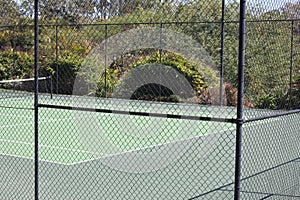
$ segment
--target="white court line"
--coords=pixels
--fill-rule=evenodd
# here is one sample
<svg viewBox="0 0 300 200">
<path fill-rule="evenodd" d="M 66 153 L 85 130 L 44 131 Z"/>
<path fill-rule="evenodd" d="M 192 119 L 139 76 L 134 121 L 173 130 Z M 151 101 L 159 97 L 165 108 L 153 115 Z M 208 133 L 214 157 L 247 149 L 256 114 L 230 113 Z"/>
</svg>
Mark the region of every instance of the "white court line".
<svg viewBox="0 0 300 200">
<path fill-rule="evenodd" d="M 29 123 L 20 124 L 10 125 L 4 125 L 0 126 L 0 128 L 4 128 L 13 127 L 21 127 L 29 125 L 33 125 L 33 122 Z"/>
<path fill-rule="evenodd" d="M 45 147 L 51 149 L 56 149 L 68 151 L 75 152 L 84 153 L 93 154 L 93 152 L 89 152 L 84 150 L 79 150 L 67 148 L 62 147 L 58 147 L 46 145 L 38 145 L 41 147 Z M 12 140 L 8 140 L 0 139 L 0 142 L 5 142 L 19 144 L 26 145 L 34 147 L 34 144 L 26 142 L 16 141 Z M 0 155 L 14 157 L 18 158 L 29 159 L 33 160 L 35 158 L 30 157 L 20 156 L 9 154 L 0 153 Z M 63 165 L 71 165 L 62 162 L 58 162 L 50 160 L 46 160 L 42 159 L 40 161 L 51 163 Z"/>
<path fill-rule="evenodd" d="M 33 125 L 34 122 L 33 121 L 30 123 L 23 123 L 11 125 L 1 125 L 0 128 L 15 127 L 17 127 L 29 125 Z M 40 123 L 46 123 L 51 122 L 64 121 L 69 120 L 74 118 L 60 118 L 62 119 L 58 119 L 44 120 L 40 121 Z"/>
<path fill-rule="evenodd" d="M 40 123 L 54 122 L 61 121 L 65 121 L 75 119 L 72 117 L 68 118 L 59 118 L 57 119 L 53 118 L 55 119 L 45 120 L 41 120 Z"/>
<path fill-rule="evenodd" d="M 25 105 L 29 104 L 32 105 L 31 103 L 34 101 L 30 98 L 18 97 L 14 98 L 4 98 L 1 100 L 0 101 L 0 102 L 5 103 L 9 102 L 10 104 L 11 102 Z"/>
<path fill-rule="evenodd" d="M 23 156 L 19 156 L 10 154 L 0 154 L 0 156 L 7 156 L 16 158 L 30 160 L 34 160 L 34 158 L 30 157 Z M 53 164 L 64 165 L 69 165 L 64 163 L 58 162 L 57 162 L 49 160 L 39 159 L 39 161 L 40 161 Z"/>
<path fill-rule="evenodd" d="M 61 147 L 52 146 L 46 145 L 41 145 L 43 144 L 39 145 L 39 146 L 52 149 L 56 149 L 68 151 L 75 152 L 92 154 L 95 152 L 92 152 L 81 150 L 67 148 Z M 14 140 L 0 139 L 0 142 L 5 142 L 18 144 L 27 145 L 34 147 L 34 144 L 32 143 L 25 142 Z M 32 125 L 33 121 L 32 123 L 27 123 L 12 125 L 8 125 L 0 126 L 0 128 L 15 127 L 19 127 L 28 125 Z M 46 120 L 40 122 L 42 123 L 52 122 L 59 121 L 63 121 L 72 119 L 74 118 L 63 118 L 61 119 Z M 0 153 L 0 155 L 2 155 L 14 157 L 30 159 L 34 159 L 33 158 L 20 156 L 8 154 L 4 154 Z M 44 162 L 59 164 L 62 165 L 66 165 L 65 163 L 57 162 L 49 160 L 40 160 Z"/>
<path fill-rule="evenodd" d="M 150 148 L 158 147 L 171 144 L 173 143 L 186 141 L 189 140 L 197 139 L 205 136 L 222 134 L 223 133 L 229 131 L 235 131 L 236 129 L 236 127 L 232 127 L 234 128 L 228 128 L 225 130 L 219 130 L 221 131 L 196 136 L 182 139 L 168 142 L 166 143 L 149 146 L 137 149 L 126 151 L 125 151 L 118 153 L 106 155 L 94 159 L 86 160 L 82 161 L 68 164 L 68 166 L 69 166 L 86 163 L 111 157 L 118 156 L 124 154 L 136 152 Z M 268 119 L 268 122 L 261 121 L 253 123 L 248 123 L 247 127 L 256 126 L 254 125 L 260 124 L 267 123 L 270 121 L 276 121 L 279 119 Z"/>
<path fill-rule="evenodd" d="M 0 139 L 0 142 L 15 143 L 16 144 L 29 145 L 33 145 L 34 147 L 34 144 L 26 142 L 14 140 L 2 139 Z"/>
<path fill-rule="evenodd" d="M 122 155 L 124 154 L 136 152 L 147 149 L 167 145 L 174 143 L 181 142 L 189 140 L 197 139 L 205 136 L 212 135 L 216 135 L 221 134 L 228 131 L 233 131 L 237 129 L 234 127 L 232 128 L 228 128 L 225 130 L 221 130 L 217 132 L 210 133 L 191 137 L 168 142 L 166 143 L 149 146 L 137 149 L 126 151 L 125 151 L 118 153 L 106 155 L 96 158 L 88 160 L 80 161 L 81 162 L 68 163 L 64 163 L 48 160 L 39 160 L 41 161 L 51 163 L 68 166 L 72 166 L 74 165 L 86 163 L 103 159 L 116 156 Z M 60 147 L 45 145 L 38 145 L 40 146 L 52 149 L 66 150 L 67 151 L 92 154 L 94 155 L 98 153 L 97 152 L 93 152 L 82 150 L 72 149 L 68 148 Z M 268 122 L 272 121 L 276 121 L 279 119 L 268 119 L 267 122 L 262 121 L 251 123 L 247 123 L 248 125 L 246 126 L 254 126 L 258 124 L 268 123 Z M 34 146 L 34 144 L 30 143 L 11 140 L 4 140 L 0 139 L 0 141 L 3 141 L 12 143 L 16 143 Z M 7 154 L 1 154 L 0 152 L 0 155 L 6 155 L 19 158 L 34 159 L 32 158 L 31 158 L 19 156 Z M 59 120 L 58 119 L 54 120 L 49 120 L 52 121 L 63 121 L 68 119 L 63 119 Z M 48 122 L 49 121 L 44 121 L 44 122 Z M 68 118 L 71 119 L 73 118 Z"/>
<path fill-rule="evenodd" d="M 34 119 L 34 118 L 33 114 L 32 116 L 28 115 L 24 115 L 14 114 L 0 114 L 0 116 L 8 116 L 21 118 Z"/>
<path fill-rule="evenodd" d="M 224 132 L 224 130 L 220 132 L 211 133 L 183 139 L 169 142 L 161 144 L 155 145 L 150 146 L 132 150 L 120 152 L 120 153 L 111 154 L 99 157 L 94 159 L 86 160 L 78 162 L 70 163 L 65 163 L 57 162 L 49 160 L 42 160 L 40 161 L 57 164 L 68 166 L 69 166 L 91 162 L 93 161 L 111 157 L 117 156 L 129 153 L 137 152 L 142 150 L 151 148 L 158 147 L 170 144 L 184 141 L 189 140 L 195 139 L 206 136 L 214 134 L 219 134 L 223 132 Z M 40 146 L 52 149 L 58 149 L 62 150 L 78 152 L 83 153 L 93 154 L 94 155 L 98 153 L 96 152 L 92 152 L 83 150 L 79 150 L 61 147 L 58 147 L 46 145 L 38 145 Z M 8 142 L 11 143 L 22 144 L 27 145 L 34 146 L 34 144 L 26 142 L 16 141 L 12 140 L 8 140 L 0 139 L 0 141 Z M 9 156 L 18 158 L 35 159 L 33 158 L 20 156 L 8 154 L 4 154 L 0 153 L 0 155 Z M 228 129 L 225 131 L 232 131 L 230 130 L 232 129 Z M 232 130 L 236 130 L 233 128 Z"/>
<path fill-rule="evenodd" d="M 53 146 L 40 144 L 39 146 L 42 147 L 50 148 L 51 149 L 55 149 L 69 151 L 83 153 L 89 153 L 91 154 L 96 152 L 91 152 L 83 150 L 79 150 L 70 148 L 62 147 Z M 21 141 L 14 140 L 0 139 L 0 142 L 5 142 L 9 143 L 20 144 L 24 145 L 33 146 L 34 148 L 34 143 L 25 142 Z"/>
<path fill-rule="evenodd" d="M 189 140 L 198 139 L 205 136 L 214 135 L 220 134 L 227 131 L 232 131 L 237 129 L 234 128 L 229 128 L 225 130 L 219 130 L 221 131 L 206 134 L 195 136 L 187 138 L 176 140 L 168 142 L 162 144 L 158 144 L 141 148 L 132 150 L 125 151 L 118 153 L 106 155 L 94 159 L 86 160 L 82 161 L 68 164 L 70 166 L 78 164 L 81 164 L 94 161 L 103 159 L 111 157 L 123 155 L 124 154 L 136 152 L 151 148 L 160 147 L 171 144 L 179 142 L 181 142 Z"/>
</svg>

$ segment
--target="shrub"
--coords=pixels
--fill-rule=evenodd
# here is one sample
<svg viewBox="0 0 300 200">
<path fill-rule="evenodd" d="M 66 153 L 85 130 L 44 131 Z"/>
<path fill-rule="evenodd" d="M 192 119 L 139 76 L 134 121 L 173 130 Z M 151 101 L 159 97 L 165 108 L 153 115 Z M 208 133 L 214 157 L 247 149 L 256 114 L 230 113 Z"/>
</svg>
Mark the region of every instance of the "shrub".
<svg viewBox="0 0 300 200">
<path fill-rule="evenodd" d="M 79 56 L 68 51 L 64 51 L 59 57 L 57 62 L 55 58 L 52 58 L 50 62 L 47 65 L 47 71 L 49 71 L 53 74 L 58 73 L 59 78 L 60 79 L 56 80 L 56 76 L 54 76 L 54 85 L 58 84 L 58 90 L 57 92 L 61 94 L 72 94 L 74 82 L 79 68 L 82 62 L 82 58 Z M 54 88 L 54 92 L 56 92 L 55 87 Z"/>
<path fill-rule="evenodd" d="M 263 108 L 276 109 L 277 105 L 276 104 L 276 97 L 271 94 L 264 94 L 266 95 L 261 95 L 258 99 L 257 104 L 256 102 L 256 107 L 261 108 Z"/>
<path fill-rule="evenodd" d="M 194 90 L 194 95 L 199 97 L 208 86 L 203 77 L 203 71 L 199 71 L 197 67 L 188 61 L 183 57 L 179 55 L 173 53 L 167 52 L 163 52 L 161 56 L 159 51 L 146 49 L 136 52 L 132 52 L 123 56 L 110 65 L 108 69 L 106 69 L 106 75 L 101 77 L 98 82 L 98 87 L 96 93 L 97 96 L 111 96 L 114 89 L 123 75 L 135 68 L 141 66 L 152 63 L 160 63 L 167 66 L 171 67 L 176 70 L 183 75 L 190 84 Z M 160 93 L 161 97 L 157 94 L 152 92 L 148 90 L 141 95 L 141 90 L 135 92 L 136 94 L 139 93 L 138 97 L 131 97 L 133 98 L 149 100 L 172 101 L 178 101 L 178 99 L 174 98 L 174 94 L 165 92 L 164 94 Z M 205 73 L 213 74 L 210 71 Z M 210 76 L 216 78 L 214 74 Z"/>
<path fill-rule="evenodd" d="M 11 48 L 10 50 L 2 52 L 0 55 L 0 75 L 2 80 L 5 79 L 12 79 L 27 78 L 33 76 L 33 68 L 34 64 L 33 60 L 33 56 L 28 54 L 29 53 L 13 51 Z"/>
<path fill-rule="evenodd" d="M 160 57 L 160 54 L 157 50 L 155 53 L 149 56 L 145 56 L 141 57 L 139 61 L 135 62 L 131 65 L 130 64 L 130 68 L 132 68 L 150 63 L 160 63 L 160 62 L 164 65 L 169 66 L 177 70 L 178 71 L 186 77 L 186 78 L 190 83 L 194 89 L 197 95 L 198 94 L 199 95 L 204 88 L 207 88 L 207 85 L 201 73 L 196 68 L 196 66 L 189 62 L 183 57 L 179 55 L 172 53 L 168 53 L 170 52 L 163 53 Z"/>
<path fill-rule="evenodd" d="M 299 109 L 300 107 L 300 71 L 299 69 L 298 73 L 293 76 L 293 86 L 289 94 L 289 95 L 286 96 L 286 99 L 289 101 L 287 107 L 291 109 Z"/>
<path fill-rule="evenodd" d="M 263 93 L 258 95 L 254 103 L 255 105 L 255 107 L 263 109 L 287 109 L 288 107 L 289 96 L 289 92 L 287 91 L 284 92 L 279 90 L 277 92 L 273 91 L 269 93 Z"/>
<path fill-rule="evenodd" d="M 32 41 L 33 35 L 33 30 L 31 30 L 27 28 L 16 28 L 15 26 L 14 30 L 2 30 L 0 33 L 0 45 L 1 49 L 6 50 L 8 49 L 6 48 L 14 48 L 18 50 L 19 51 L 28 51 L 33 50 L 33 39 Z"/>
</svg>

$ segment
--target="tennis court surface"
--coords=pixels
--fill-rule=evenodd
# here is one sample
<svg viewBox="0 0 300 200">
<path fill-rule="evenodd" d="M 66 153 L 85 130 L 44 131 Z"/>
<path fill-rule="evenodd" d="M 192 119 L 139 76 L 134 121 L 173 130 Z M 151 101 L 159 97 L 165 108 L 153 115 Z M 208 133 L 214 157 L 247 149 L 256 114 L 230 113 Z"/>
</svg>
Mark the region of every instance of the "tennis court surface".
<svg viewBox="0 0 300 200">
<path fill-rule="evenodd" d="M 235 124 L 219 121 L 207 120 L 211 117 L 216 116 L 229 119 L 235 116 L 234 108 L 226 107 L 127 100 L 93 98 L 55 95 L 51 99 L 49 94 L 41 95 L 40 102 L 48 105 L 59 106 L 73 106 L 73 109 L 61 109 L 41 107 L 39 111 L 39 153 L 40 199 L 47 199 L 112 199 L 233 199 L 235 148 Z M 250 123 L 244 124 L 243 158 L 242 199 L 300 199 L 299 182 L 300 171 L 299 146 L 300 114 L 295 114 L 283 117 L 267 119 Z M 1 121 L 1 156 L 1 194 L 12 199 L 27 199 L 34 197 L 34 112 L 31 108 L 32 104 L 32 98 L 19 98 L 1 99 Z M 250 109 L 245 111 L 246 117 L 262 115 L 271 111 Z M 204 120 L 198 120 L 173 117 L 172 116 L 202 116 Z M 152 113 L 152 116 L 141 115 L 135 115 L 134 113 Z M 78 107 L 90 107 L 87 111 Z M 115 112 L 104 113 L 108 110 L 115 110 Z M 155 113 L 164 114 L 156 117 Z"/>
</svg>

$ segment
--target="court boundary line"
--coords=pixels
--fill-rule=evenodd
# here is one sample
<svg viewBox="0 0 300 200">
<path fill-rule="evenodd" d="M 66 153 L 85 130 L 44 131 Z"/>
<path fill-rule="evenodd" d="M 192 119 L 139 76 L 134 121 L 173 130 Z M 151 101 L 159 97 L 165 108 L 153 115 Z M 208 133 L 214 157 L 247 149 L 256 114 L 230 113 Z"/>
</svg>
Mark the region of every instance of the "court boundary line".
<svg viewBox="0 0 300 200">
<path fill-rule="evenodd" d="M 194 136 L 182 139 L 172 141 L 164 143 L 158 144 L 140 148 L 138 149 L 134 149 L 120 152 L 112 154 L 103 155 L 103 156 L 91 159 L 74 162 L 67 163 L 59 162 L 48 160 L 43 160 L 41 161 L 52 163 L 56 163 L 62 165 L 70 166 L 75 165 L 91 162 L 107 158 L 117 156 L 119 156 L 123 154 L 131 153 L 144 150 L 149 148 L 153 148 L 162 146 L 167 145 L 178 142 L 182 142 L 188 140 L 197 139 L 201 137 L 220 134 L 224 132 L 229 131 L 231 132 L 236 130 L 235 126 L 234 128 L 229 128 L 225 130 L 221 130 L 217 132 L 214 132 L 202 135 Z M 53 146 L 40 144 L 39 146 L 44 147 L 51 149 L 58 149 L 73 152 L 85 153 L 94 155 L 99 153 L 96 152 L 81 150 L 69 148 Z M 5 142 L 21 144 L 33 146 L 35 145 L 30 143 L 14 140 L 10 140 L 0 139 L 0 141 L 5 141 Z M 73 119 L 71 116 L 70 118 L 66 118 L 56 119 L 41 121 L 41 123 L 44 123 L 56 121 L 63 121 L 71 119 Z M 261 121 L 260 121 L 249 124 L 245 125 L 247 126 L 255 126 L 258 122 L 258 124 L 262 124 L 265 122 Z M 277 121 L 278 119 L 274 118 L 276 119 L 267 119 L 273 121 Z M 23 124 L 18 125 L 22 127 Z M 0 155 L 7 155 L 5 154 L 1 154 L 0 152 Z M 28 157 L 28 159 L 34 159 L 29 157 Z M 13 155 L 8 154 L 8 155 L 13 156 Z M 233 125 L 232 123 L 229 124 Z M 18 157 L 18 155 L 15 156 Z"/>
<path fill-rule="evenodd" d="M 48 120 L 42 120 L 38 122 L 40 123 L 55 122 L 60 121 L 64 121 L 69 120 L 74 118 L 62 118 L 54 119 L 56 118 Z M 0 128 L 13 127 L 17 127 L 29 125 L 33 125 L 34 125 L 33 122 L 34 124 L 33 120 L 31 123 L 21 123 L 13 125 L 1 125 Z M 33 117 L 31 118 L 23 117 L 21 118 L 32 119 Z M 33 126 L 31 127 L 34 128 Z M 1 113 L 0 115 L 1 117 Z M 1 137 L 0 139 L 1 141 Z"/>
<path fill-rule="evenodd" d="M 32 97 L 28 98 L 30 97 L 24 97 L 21 96 L 17 97 L 9 97 L 0 99 L 0 102 L 3 103 L 9 103 L 11 102 L 16 103 L 20 102 L 21 104 L 21 101 L 23 105 L 29 104 L 32 105 L 30 104 L 32 101 Z M 4 106 L 3 106 L 4 108 L 6 107 Z M 24 102 L 25 100 L 25 104 Z M 27 101 L 29 102 L 26 102 Z"/>
<path fill-rule="evenodd" d="M 70 148 L 63 147 L 53 146 L 40 144 L 40 145 L 38 146 L 47 148 L 51 149 L 55 149 L 69 151 L 73 152 L 86 153 L 94 153 L 92 152 L 83 150 L 79 150 Z M 32 143 L 20 141 L 14 140 L 0 139 L 0 142 L 4 142 L 18 144 L 26 145 L 30 146 L 34 146 L 34 144 Z M 1 156 L 1 152 L 0 154 Z"/>
<path fill-rule="evenodd" d="M 50 149 L 57 149 L 67 151 L 83 153 L 91 154 L 94 152 L 91 152 L 83 150 L 74 149 L 62 147 L 53 146 L 40 144 L 40 145 L 38 146 L 43 147 Z M 34 147 L 34 143 L 27 142 L 15 140 L 8 139 L 4 139 L 0 138 L 0 142 L 2 142 L 16 144 L 26 145 Z M 0 128 L 15 127 L 19 127 L 23 126 L 32 125 L 33 122 L 29 123 L 27 123 L 12 125 L 6 125 L 0 126 Z M 5 156 L 15 157 L 25 159 L 35 159 L 32 157 L 30 157 L 15 155 L 3 153 L 0 153 L 0 155 Z M 55 119 L 40 121 L 40 123 L 45 123 L 49 122 L 62 121 L 68 120 L 74 118 L 58 118 L 60 119 Z M 40 161 L 44 162 L 53 163 L 61 165 L 69 165 L 67 164 L 62 162 L 58 162 L 50 160 L 41 159 Z M 17 116 L 19 115 L 14 115 Z"/>
<path fill-rule="evenodd" d="M 73 165 L 84 164 L 82 163 L 92 162 L 98 160 L 105 159 L 110 157 L 119 156 L 123 154 L 131 153 L 145 150 L 146 149 L 152 148 L 159 147 L 166 145 L 167 145 L 178 142 L 182 142 L 187 140 L 198 139 L 201 137 L 212 135 L 220 134 L 221 132 L 213 132 L 215 133 L 210 133 L 202 135 L 191 137 L 186 138 L 177 140 L 164 143 L 140 148 L 138 149 L 134 149 L 121 152 L 113 154 L 106 155 L 96 158 L 88 160 L 86 160 L 69 164 L 70 166 Z M 232 131 L 229 129 L 227 130 L 223 130 L 222 132 L 225 131 Z"/>
<path fill-rule="evenodd" d="M 4 109 L 19 110 L 24 110 L 33 111 L 35 110 L 31 107 L 25 108 L 27 107 L 20 107 L 6 106 L 0 106 L 0 108 Z"/>
<path fill-rule="evenodd" d="M 34 125 L 32 123 L 34 122 L 31 123 L 18 124 L 14 125 L 1 125 L 0 128 L 4 128 L 13 127 L 19 127 L 24 126 L 24 127 L 28 125 Z"/>
<path fill-rule="evenodd" d="M 33 160 L 34 162 L 34 158 L 31 157 L 21 156 L 9 154 L 2 154 L 1 152 L 0 157 L 3 156 L 5 156 L 12 157 L 20 159 Z M 47 160 L 41 159 L 40 158 L 39 162 L 44 162 L 52 164 L 62 165 L 66 165 L 66 164 L 59 162 Z"/>
<path fill-rule="evenodd" d="M 47 160 L 40 160 L 42 161 L 52 163 L 56 163 L 61 165 L 70 166 L 76 165 L 103 159 L 116 156 L 119 156 L 123 154 L 131 153 L 147 149 L 152 148 L 158 147 L 162 146 L 167 145 L 178 142 L 182 142 L 186 140 L 198 139 L 198 138 L 211 135 L 216 135 L 226 131 L 232 131 L 236 129 L 234 128 L 231 129 L 223 130 L 219 132 L 215 132 L 197 136 L 193 137 L 186 138 L 161 144 L 154 145 L 141 148 L 137 149 L 130 150 L 117 153 L 113 154 L 105 155 L 100 157 L 87 160 L 85 160 L 77 162 L 65 163 Z M 53 146 L 45 145 L 40 144 L 39 146 L 41 147 L 43 146 L 47 148 L 54 149 L 60 149 L 68 151 L 80 152 L 84 153 L 93 154 L 93 155 L 98 153 L 96 152 L 94 152 L 82 150 L 70 149 L 62 147 L 57 147 Z M 22 143 L 22 144 L 34 146 L 34 144 L 19 141 L 7 140 L 4 142 L 18 143 Z M 0 153 L 0 155 L 6 155 L 14 157 L 19 157 L 23 158 L 22 156 L 7 154 Z M 29 159 L 35 159 L 33 158 L 27 157 L 23 157 Z M 3 141 L 3 139 L 0 139 L 0 141 Z"/>
<path fill-rule="evenodd" d="M 32 160 L 34 160 L 34 157 L 29 157 L 17 155 L 10 154 L 4 153 L 0 153 L 0 156 L 7 156 L 17 158 Z M 61 165 L 68 166 L 72 163 L 66 163 L 50 160 L 42 159 L 38 160 L 43 162 L 50 163 Z M 61 149 L 62 147 L 56 147 L 50 146 L 46 146 L 46 148 L 58 149 L 59 148 L 62 150 L 69 151 L 82 151 L 80 150 L 69 149 L 67 148 Z M 30 146 L 34 147 L 34 144 L 32 144 L 24 142 L 17 142 L 20 143 Z M 16 143 L 16 141 L 5 141 L 7 142 Z M 1 142 L 3 140 L 1 139 L 0 139 Z M 38 145 L 41 146 L 45 146 L 43 145 Z M 88 152 L 86 152 L 86 153 L 90 153 Z M 85 150 L 81 150 L 83 151 Z M 83 153 L 85 153 L 83 152 L 81 152 Z"/>
<path fill-rule="evenodd" d="M 0 116 L 10 116 L 14 117 L 23 118 L 33 119 L 33 115 L 32 117 L 28 117 L 31 115 L 25 115 L 21 114 L 23 115 L 15 114 L 5 114 L 1 113 Z"/>
</svg>

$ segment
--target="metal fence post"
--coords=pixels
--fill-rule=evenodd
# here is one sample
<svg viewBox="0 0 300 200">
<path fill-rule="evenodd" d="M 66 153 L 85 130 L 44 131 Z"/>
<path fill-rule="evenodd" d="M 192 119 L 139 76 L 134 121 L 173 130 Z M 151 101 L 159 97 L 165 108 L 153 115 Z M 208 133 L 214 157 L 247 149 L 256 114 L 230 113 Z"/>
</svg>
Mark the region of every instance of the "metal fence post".
<svg viewBox="0 0 300 200">
<path fill-rule="evenodd" d="M 220 72 L 220 106 L 224 105 L 223 104 L 223 92 L 224 74 L 224 50 L 225 40 L 224 42 L 225 36 L 225 0 L 222 0 L 222 10 L 221 27 L 221 50 L 220 55 L 221 53 Z"/>
<path fill-rule="evenodd" d="M 105 58 L 105 63 L 104 78 L 104 97 L 107 98 L 107 67 L 108 69 L 107 62 L 107 48 L 108 32 L 108 26 L 109 25 L 105 24 L 105 56 L 104 54 Z"/>
<path fill-rule="evenodd" d="M 244 84 L 244 78 L 245 56 L 245 49 L 246 27 L 246 0 L 240 0 L 240 11 L 239 44 L 239 53 L 238 76 L 238 94 L 237 117 L 236 140 L 236 141 L 235 174 L 234 198 L 236 200 L 240 200 L 241 177 L 242 159 L 242 143 L 243 121 L 243 106 Z"/>
<path fill-rule="evenodd" d="M 35 132 L 34 143 L 35 143 L 34 150 L 34 162 L 35 170 L 34 168 L 35 173 L 34 178 L 35 176 L 35 200 L 39 200 L 39 165 L 38 160 L 39 162 L 39 140 L 38 135 L 39 137 L 38 128 L 38 100 L 38 72 L 38 51 L 39 45 L 38 41 L 39 37 L 38 36 L 39 32 L 38 30 L 39 26 L 38 15 L 39 11 L 38 10 L 38 5 L 39 1 L 35 0 L 34 3 L 34 72 L 35 84 L 34 105 L 34 123 L 35 127 L 34 128 Z"/>
<path fill-rule="evenodd" d="M 290 40 L 291 38 L 290 54 L 290 75 L 289 80 L 290 78 L 289 83 L 289 109 L 291 108 L 292 104 L 292 95 L 293 79 L 293 60 L 294 44 L 294 20 L 292 20 L 291 25 L 292 26 L 291 29 L 291 36 Z"/>
<path fill-rule="evenodd" d="M 55 71 L 56 69 L 55 75 L 56 73 L 56 94 L 58 94 L 58 86 L 59 88 L 58 83 L 59 78 L 58 63 L 58 50 L 59 52 L 58 43 L 58 26 L 55 26 L 55 38 L 56 42 L 55 40 L 56 50 L 55 49 L 56 53 L 56 58 L 55 63 L 56 61 L 55 67 L 56 67 Z"/>
</svg>

